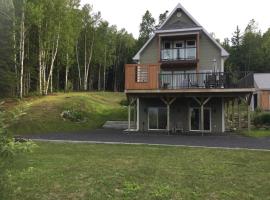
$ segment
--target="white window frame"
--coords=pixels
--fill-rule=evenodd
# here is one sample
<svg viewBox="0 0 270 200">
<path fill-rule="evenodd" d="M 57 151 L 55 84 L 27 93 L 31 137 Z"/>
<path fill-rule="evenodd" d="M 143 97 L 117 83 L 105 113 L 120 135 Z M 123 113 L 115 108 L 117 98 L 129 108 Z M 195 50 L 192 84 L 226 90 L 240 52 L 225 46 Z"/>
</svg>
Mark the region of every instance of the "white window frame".
<svg viewBox="0 0 270 200">
<path fill-rule="evenodd" d="M 155 108 L 153 109 L 165 108 L 166 110 L 166 107 L 162 106 L 155 106 L 151 107 L 148 107 L 147 110 L 147 114 L 148 126 L 148 130 L 151 131 L 163 131 L 168 129 L 164 128 L 166 129 L 158 129 L 160 128 L 154 129 L 150 129 L 150 125 L 149 114 L 149 109 L 152 108 L 152 109 Z M 157 127 L 159 127 L 159 119 L 157 114 Z"/>
<path fill-rule="evenodd" d="M 192 109 L 199 109 L 199 114 L 200 112 L 200 107 L 195 107 L 191 106 L 190 108 L 189 106 L 189 112 L 188 116 L 189 120 L 189 131 L 194 132 L 202 132 L 200 131 L 207 132 L 212 132 L 212 111 L 211 107 L 204 107 L 204 110 L 209 110 L 210 116 L 210 130 L 192 130 L 191 127 L 191 115 Z M 200 123 L 200 119 L 199 122 Z M 198 125 L 200 126 L 200 124 Z"/>
</svg>

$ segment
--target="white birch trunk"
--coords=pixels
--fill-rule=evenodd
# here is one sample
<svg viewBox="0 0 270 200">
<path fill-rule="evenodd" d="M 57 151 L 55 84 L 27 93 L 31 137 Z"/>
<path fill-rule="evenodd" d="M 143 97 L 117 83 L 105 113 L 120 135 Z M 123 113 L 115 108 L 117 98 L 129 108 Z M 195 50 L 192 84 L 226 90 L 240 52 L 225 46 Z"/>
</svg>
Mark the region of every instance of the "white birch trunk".
<svg viewBox="0 0 270 200">
<path fill-rule="evenodd" d="M 59 38 L 60 36 L 58 31 L 57 36 L 55 48 L 53 46 L 53 54 L 51 60 L 49 75 L 48 74 L 47 80 L 45 84 L 46 86 L 45 91 L 45 95 L 47 95 L 48 94 L 49 84 L 50 81 L 52 76 L 54 66 L 54 62 L 58 51 Z"/>
<path fill-rule="evenodd" d="M 24 45 L 25 39 L 25 28 L 24 24 L 25 16 L 24 8 L 25 4 L 25 0 L 23 0 L 22 14 L 21 18 L 21 22 L 20 37 L 20 69 L 21 67 L 20 72 L 20 97 L 22 100 L 23 96 L 23 83 L 24 67 L 24 47 L 25 43 Z"/>
<path fill-rule="evenodd" d="M 93 48 L 95 36 L 95 34 L 93 31 L 93 36 L 91 44 L 89 56 L 87 64 L 85 67 L 85 71 L 84 82 L 84 88 L 85 92 L 87 90 L 87 86 L 89 73 L 90 66 L 92 58 L 93 52 Z"/>
<path fill-rule="evenodd" d="M 66 63 L 65 78 L 65 92 L 68 92 L 68 80 L 69 66 L 69 56 L 67 52 L 66 59 Z"/>
<path fill-rule="evenodd" d="M 81 83 L 82 85 L 81 77 L 81 73 L 79 60 L 78 49 L 78 41 L 76 44 L 76 54 L 77 66 L 78 70 L 79 84 L 79 90 L 81 90 Z"/>
<path fill-rule="evenodd" d="M 107 46 L 105 46 L 105 56 L 104 60 L 105 60 L 104 64 L 103 77 L 103 89 L 105 92 L 106 88 L 106 65 L 107 65 L 106 61 L 107 55 L 106 56 L 107 52 Z"/>
</svg>

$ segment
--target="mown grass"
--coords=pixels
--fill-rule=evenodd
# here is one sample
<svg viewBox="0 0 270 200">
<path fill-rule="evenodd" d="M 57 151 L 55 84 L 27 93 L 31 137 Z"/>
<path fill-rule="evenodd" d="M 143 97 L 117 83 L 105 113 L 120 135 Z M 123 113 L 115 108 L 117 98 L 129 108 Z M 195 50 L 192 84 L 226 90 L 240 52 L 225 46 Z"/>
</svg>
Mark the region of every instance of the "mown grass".
<svg viewBox="0 0 270 200">
<path fill-rule="evenodd" d="M 270 130 L 260 130 L 254 129 L 249 131 L 245 131 L 242 133 L 246 136 L 258 138 L 263 137 L 270 137 Z"/>
<path fill-rule="evenodd" d="M 106 120 L 127 120 L 127 115 L 126 108 L 120 105 L 120 102 L 125 99 L 125 95 L 122 93 L 98 92 L 87 92 L 81 93 L 56 93 L 56 94 L 44 97 L 36 97 L 28 99 L 16 104 L 12 104 L 11 108 L 6 108 L 11 112 L 23 111 L 24 115 L 18 118 L 18 120 L 14 121 L 9 129 L 9 132 L 16 135 L 25 134 L 46 133 L 69 132 L 80 131 L 94 129 L 101 127 Z M 73 122 L 69 120 L 65 120 L 59 115 L 66 110 L 74 110 L 82 113 L 87 120 L 83 122 Z"/>
<path fill-rule="evenodd" d="M 33 153 L 18 157 L 7 167 L 0 169 L 2 184 L 0 184 L 0 199 L 25 199 L 29 200 L 36 199 L 105 199 L 163 199 L 220 199 L 224 200 L 239 199 L 270 199 L 270 153 L 266 152 L 242 150 L 225 150 L 194 148 L 168 147 L 137 145 L 67 144 L 38 143 L 39 147 Z"/>
</svg>

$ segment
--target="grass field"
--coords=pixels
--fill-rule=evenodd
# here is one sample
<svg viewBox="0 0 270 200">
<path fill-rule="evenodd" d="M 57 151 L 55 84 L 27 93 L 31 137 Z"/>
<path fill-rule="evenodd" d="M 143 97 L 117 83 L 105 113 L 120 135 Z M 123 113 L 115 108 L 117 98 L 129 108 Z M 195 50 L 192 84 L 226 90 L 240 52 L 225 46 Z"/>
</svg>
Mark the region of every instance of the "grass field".
<svg viewBox="0 0 270 200">
<path fill-rule="evenodd" d="M 33 153 L 22 156 L 18 156 L 8 168 L 0 169 L 3 181 L 0 185 L 0 199 L 10 200 L 39 199 L 96 199 L 100 200 L 115 199 L 201 199 L 220 199 L 224 200 L 239 199 L 261 199 L 265 200 L 270 199 L 270 152 L 265 152 L 242 150 L 225 150 L 194 148 L 168 147 L 137 145 L 67 144 L 37 143 L 39 147 Z"/>
<path fill-rule="evenodd" d="M 270 130 L 259 130 L 253 129 L 255 130 L 247 131 L 246 131 L 242 133 L 246 136 L 259 138 L 262 137 L 269 137 L 270 135 Z"/>
<path fill-rule="evenodd" d="M 13 122 L 9 130 L 11 133 L 16 135 L 21 134 L 26 134 L 58 132 L 67 132 L 87 130 L 98 128 L 102 126 L 105 121 L 110 120 L 127 120 L 127 115 L 126 108 L 120 105 L 120 102 L 125 99 L 124 93 L 96 92 L 91 93 L 87 92 L 85 93 L 59 93 L 44 97 L 37 97 L 23 100 L 22 102 L 16 103 L 12 102 L 5 105 L 6 110 L 14 112 L 23 111 L 24 115 L 19 118 L 19 120 Z M 74 122 L 69 120 L 65 120 L 60 116 L 62 112 L 68 110 L 77 112 L 85 118 L 85 121 L 79 122 Z"/>
</svg>

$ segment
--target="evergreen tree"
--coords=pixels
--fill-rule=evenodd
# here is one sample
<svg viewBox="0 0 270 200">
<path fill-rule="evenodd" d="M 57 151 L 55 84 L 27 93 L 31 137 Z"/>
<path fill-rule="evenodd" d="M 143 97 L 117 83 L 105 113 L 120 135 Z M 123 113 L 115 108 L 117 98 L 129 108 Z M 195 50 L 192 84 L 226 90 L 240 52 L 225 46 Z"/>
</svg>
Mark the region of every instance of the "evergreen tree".
<svg viewBox="0 0 270 200">
<path fill-rule="evenodd" d="M 151 13 L 147 10 L 145 14 L 143 15 L 141 24 L 140 25 L 139 37 L 138 41 L 138 45 L 139 47 L 143 46 L 143 45 L 150 37 L 154 32 L 155 28 L 155 19 L 153 18 Z"/>
</svg>

